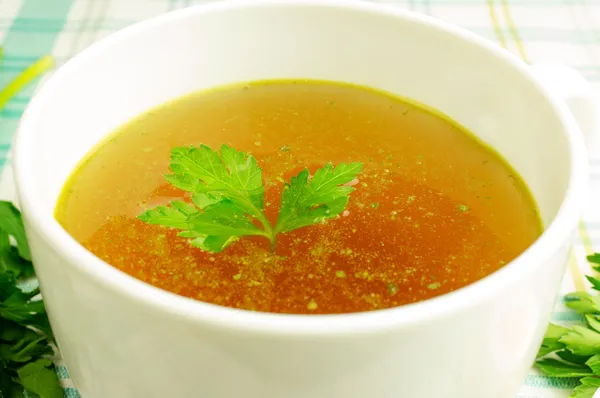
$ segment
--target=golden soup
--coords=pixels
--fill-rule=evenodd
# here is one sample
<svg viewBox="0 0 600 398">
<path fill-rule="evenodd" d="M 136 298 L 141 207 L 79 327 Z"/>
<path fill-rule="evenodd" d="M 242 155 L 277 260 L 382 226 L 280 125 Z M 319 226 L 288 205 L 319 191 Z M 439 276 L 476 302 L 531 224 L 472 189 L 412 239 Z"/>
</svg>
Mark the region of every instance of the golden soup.
<svg viewBox="0 0 600 398">
<path fill-rule="evenodd" d="M 343 313 L 381 309 L 415 302 L 453 291 L 489 275 L 522 253 L 543 231 L 533 198 L 516 172 L 496 153 L 452 121 L 422 107 L 381 92 L 352 85 L 324 81 L 292 80 L 255 82 L 198 92 L 156 108 L 123 126 L 89 154 L 68 180 L 56 210 L 56 218 L 75 239 L 97 256 L 122 271 L 151 285 L 202 301 L 249 310 L 301 314 Z M 204 144 L 217 149 L 224 143 L 253 155 L 261 166 L 265 190 L 265 214 L 273 222 L 277 218 L 283 184 L 305 167 L 313 172 L 327 163 L 362 162 L 364 167 L 352 185 L 356 188 L 341 216 L 278 236 L 275 252 L 263 237 L 244 237 L 219 253 L 210 253 L 192 246 L 174 230 L 141 222 L 137 217 L 145 210 L 178 199 L 189 199 L 185 193 L 169 184 L 163 176 L 169 173 L 169 156 L 173 147 Z"/>
</svg>

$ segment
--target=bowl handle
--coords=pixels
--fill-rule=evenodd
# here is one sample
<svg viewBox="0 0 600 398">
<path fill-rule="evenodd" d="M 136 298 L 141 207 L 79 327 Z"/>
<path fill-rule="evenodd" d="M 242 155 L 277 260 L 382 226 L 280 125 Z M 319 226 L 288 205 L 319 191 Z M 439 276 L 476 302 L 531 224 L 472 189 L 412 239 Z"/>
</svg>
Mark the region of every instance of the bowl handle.
<svg viewBox="0 0 600 398">
<path fill-rule="evenodd" d="M 535 77 L 555 96 L 562 99 L 570 110 L 579 126 L 585 140 L 588 151 L 592 151 L 597 142 L 600 131 L 600 104 L 592 86 L 579 72 L 572 68 L 563 65 L 549 64 L 537 64 L 530 66 Z"/>
</svg>

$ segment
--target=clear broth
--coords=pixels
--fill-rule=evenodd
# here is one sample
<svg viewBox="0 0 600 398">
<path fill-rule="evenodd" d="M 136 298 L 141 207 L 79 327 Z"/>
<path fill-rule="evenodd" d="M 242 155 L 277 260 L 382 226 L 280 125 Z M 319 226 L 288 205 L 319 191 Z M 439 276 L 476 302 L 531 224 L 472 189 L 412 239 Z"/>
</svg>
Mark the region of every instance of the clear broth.
<svg viewBox="0 0 600 398">
<path fill-rule="evenodd" d="M 249 310 L 299 314 L 344 313 L 381 309 L 428 299 L 463 287 L 491 274 L 519 255 L 541 235 L 542 227 L 534 200 L 520 177 L 499 155 L 455 123 L 423 107 L 372 89 L 333 82 L 299 80 L 255 82 L 198 92 L 156 108 L 121 127 L 89 155 L 67 182 L 56 210 L 56 218 L 70 234 L 95 255 L 129 275 L 163 289 L 206 302 Z M 325 223 L 296 230 L 279 237 L 276 253 L 269 253 L 269 242 L 263 238 L 243 238 L 218 254 L 207 253 L 191 246 L 173 230 L 140 222 L 136 217 L 146 209 L 185 197 L 183 192 L 169 185 L 162 176 L 168 172 L 170 150 L 175 146 L 202 144 L 217 148 L 224 143 L 254 154 L 263 170 L 267 217 L 275 222 L 283 183 L 306 166 L 313 172 L 327 162 L 364 162 L 363 170 L 344 214 Z"/>
</svg>

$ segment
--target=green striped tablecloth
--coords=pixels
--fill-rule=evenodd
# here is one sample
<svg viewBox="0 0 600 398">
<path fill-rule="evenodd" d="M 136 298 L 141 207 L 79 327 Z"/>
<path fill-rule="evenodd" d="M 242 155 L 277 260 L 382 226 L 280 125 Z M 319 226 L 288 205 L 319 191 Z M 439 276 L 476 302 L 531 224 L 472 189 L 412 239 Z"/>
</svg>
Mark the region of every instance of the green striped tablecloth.
<svg viewBox="0 0 600 398">
<path fill-rule="evenodd" d="M 575 67 L 591 81 L 600 92 L 600 0 L 371 0 L 380 3 L 385 3 L 427 14 L 462 26 L 503 46 L 529 62 L 559 62 Z M 59 65 L 95 41 L 134 22 L 172 10 L 205 2 L 205 0 L 0 0 L 0 42 L 5 48 L 5 61 L 0 72 L 0 87 L 38 57 L 51 52 L 56 58 Z M 580 236 L 576 243 L 573 259 L 563 285 L 564 292 L 585 286 L 581 275 L 588 271 L 584 256 L 595 249 L 600 251 L 600 153 L 596 152 L 592 158 L 593 184 L 588 207 L 580 227 Z M 0 196 L 11 199 L 12 183 L 10 175 L 10 144 L 19 119 L 36 87 L 31 87 L 12 100 L 0 115 L 0 167 L 3 171 L 3 177 L 0 181 Z M 557 379 L 541 376 L 532 370 L 517 397 L 522 398 L 555 397 L 568 397 L 575 381 L 568 379 Z M 554 321 L 570 324 L 582 321 L 577 315 L 568 311 L 558 302 L 554 315 Z M 67 397 L 79 397 L 64 366 L 59 363 L 58 370 Z"/>
</svg>

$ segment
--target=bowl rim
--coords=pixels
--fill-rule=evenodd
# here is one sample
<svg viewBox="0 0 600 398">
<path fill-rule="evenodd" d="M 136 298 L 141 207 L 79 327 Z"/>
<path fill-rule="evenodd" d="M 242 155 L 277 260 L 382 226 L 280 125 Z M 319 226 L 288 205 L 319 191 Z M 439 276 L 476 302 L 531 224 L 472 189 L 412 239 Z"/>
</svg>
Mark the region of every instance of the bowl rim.
<svg viewBox="0 0 600 398">
<path fill-rule="evenodd" d="M 525 275 L 535 271 L 554 254 L 554 249 L 561 246 L 572 236 L 578 222 L 587 183 L 587 155 L 582 136 L 574 118 L 563 102 L 553 96 L 534 78 L 529 69 L 521 60 L 493 43 L 457 26 L 420 14 L 387 5 L 350 0 L 230 0 L 185 8 L 139 22 L 114 33 L 92 45 L 68 61 L 52 75 L 30 102 L 21 120 L 14 146 L 14 172 L 18 196 L 28 228 L 34 229 L 61 257 L 68 259 L 72 269 L 91 278 L 111 291 L 144 305 L 185 318 L 191 322 L 207 324 L 217 327 L 263 334 L 290 336 L 324 336 L 384 332 L 392 329 L 405 328 L 456 314 L 490 298 L 507 287 L 515 284 Z M 494 55 L 498 61 L 508 65 L 530 80 L 543 95 L 556 114 L 566 135 L 570 157 L 570 172 L 568 188 L 558 213 L 540 237 L 523 253 L 501 269 L 474 283 L 452 292 L 413 304 L 367 312 L 323 315 L 298 315 L 255 312 L 216 305 L 180 296 L 145 283 L 126 274 L 93 255 L 69 235 L 55 219 L 52 213 L 43 210 L 44 206 L 36 194 L 30 148 L 34 141 L 35 120 L 46 104 L 52 100 L 52 92 L 59 89 L 64 79 L 87 58 L 103 51 L 120 41 L 179 19 L 244 8 L 259 8 L 264 7 L 322 7 L 387 16 L 424 26 L 466 41 Z M 49 288 L 42 283 L 42 291 Z"/>
</svg>

